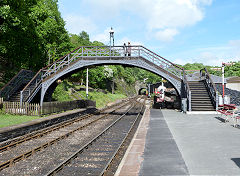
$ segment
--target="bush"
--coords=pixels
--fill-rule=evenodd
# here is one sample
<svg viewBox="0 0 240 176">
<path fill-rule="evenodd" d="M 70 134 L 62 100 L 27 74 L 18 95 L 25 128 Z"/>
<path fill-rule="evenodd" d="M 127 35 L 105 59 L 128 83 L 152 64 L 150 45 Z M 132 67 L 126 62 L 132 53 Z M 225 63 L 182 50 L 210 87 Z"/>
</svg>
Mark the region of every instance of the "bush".
<svg viewBox="0 0 240 176">
<path fill-rule="evenodd" d="M 68 89 L 69 86 L 67 82 L 63 81 L 65 82 L 60 83 L 56 88 L 52 96 L 52 98 L 56 101 L 71 101 L 72 99 L 69 94 Z"/>
</svg>

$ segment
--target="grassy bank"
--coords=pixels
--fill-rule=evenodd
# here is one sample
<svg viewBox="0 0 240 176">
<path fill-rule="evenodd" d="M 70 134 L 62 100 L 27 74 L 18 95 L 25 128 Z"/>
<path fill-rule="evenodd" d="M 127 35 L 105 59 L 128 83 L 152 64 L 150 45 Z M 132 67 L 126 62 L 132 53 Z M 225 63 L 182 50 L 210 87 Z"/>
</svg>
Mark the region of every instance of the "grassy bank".
<svg viewBox="0 0 240 176">
<path fill-rule="evenodd" d="M 89 96 L 88 99 L 95 101 L 96 101 L 96 106 L 97 108 L 101 108 L 105 106 L 109 103 L 116 101 L 116 100 L 126 98 L 126 96 L 122 94 L 113 94 L 109 93 L 105 94 L 101 92 L 89 92 Z M 78 93 L 80 93 L 84 96 L 86 96 L 86 93 L 82 91 L 80 92 Z"/>
<path fill-rule="evenodd" d="M 123 94 L 118 92 L 114 94 L 108 93 L 104 94 L 106 93 L 94 91 L 93 92 L 89 92 L 88 99 L 95 101 L 96 101 L 96 106 L 97 108 L 101 108 L 105 106 L 109 103 L 116 101 L 116 100 L 126 98 L 126 95 Z M 70 88 L 75 88 L 73 89 L 78 90 L 83 86 L 77 86 L 72 84 L 72 83 L 64 81 L 65 82 L 63 82 L 57 86 L 53 94 L 53 97 L 55 101 L 69 101 L 73 100 L 73 96 L 72 98 L 71 94 Z M 79 94 L 81 94 L 81 97 L 86 97 L 86 92 L 84 91 L 78 91 Z M 78 95 L 77 97 L 79 97 Z"/>
<path fill-rule="evenodd" d="M 23 123 L 24 122 L 30 121 L 36 119 L 40 118 L 37 116 L 32 116 L 18 115 L 2 114 L 0 114 L 0 128 L 8 126 L 10 126 Z"/>
</svg>

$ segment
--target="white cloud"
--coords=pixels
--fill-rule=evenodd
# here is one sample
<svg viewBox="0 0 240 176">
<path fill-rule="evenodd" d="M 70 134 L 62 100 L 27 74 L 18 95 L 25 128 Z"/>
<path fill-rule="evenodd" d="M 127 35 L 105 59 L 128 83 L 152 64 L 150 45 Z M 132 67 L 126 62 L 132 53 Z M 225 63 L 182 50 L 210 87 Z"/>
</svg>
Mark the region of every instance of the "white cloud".
<svg viewBox="0 0 240 176">
<path fill-rule="evenodd" d="M 129 43 L 130 41 L 131 45 L 139 45 L 143 46 L 144 44 L 141 42 L 132 40 L 126 37 L 123 38 L 117 41 L 116 45 L 120 45 L 118 46 L 122 45 L 121 46 L 125 43 L 127 46 L 128 41 Z"/>
<path fill-rule="evenodd" d="M 156 34 L 156 38 L 162 41 L 164 41 L 168 42 L 173 40 L 174 36 L 178 34 L 179 32 L 175 29 L 165 29 L 161 31 L 158 31 Z"/>
<path fill-rule="evenodd" d="M 106 28 L 108 29 L 105 29 L 103 33 L 99 33 L 95 35 L 92 36 L 92 41 L 100 41 L 107 45 L 111 44 L 110 43 L 110 33 L 109 35 L 110 28 Z M 120 46 L 121 44 L 121 47 L 124 43 L 128 44 L 126 43 L 130 42 L 132 46 L 133 45 L 143 45 L 143 43 L 141 42 L 132 40 L 127 37 L 122 37 L 124 38 L 118 39 L 116 41 L 116 37 L 115 40 L 115 46 Z M 121 29 L 117 28 L 115 30 L 114 28 L 114 33 L 118 33 Z"/>
<path fill-rule="evenodd" d="M 195 4 L 190 0 L 181 1 L 177 0 L 157 0 L 151 1 L 150 5 L 147 1 L 143 0 L 141 0 L 145 2 L 143 3 L 141 8 L 144 8 L 141 10 L 145 10 L 145 14 L 147 18 L 147 22 L 149 30 L 155 29 L 176 28 L 184 27 L 190 25 L 192 25 L 199 21 L 203 19 L 203 13 L 201 9 Z"/>
<path fill-rule="evenodd" d="M 202 63 L 205 65 L 220 66 L 222 62 L 239 61 L 240 61 L 240 40 L 232 40 L 230 41 L 224 45 L 220 46 L 210 46 L 210 47 L 194 49 L 190 51 L 185 51 L 181 53 L 177 53 L 170 57 L 174 58 L 175 56 L 179 58 L 175 59 L 174 62 L 180 64 L 193 63 L 197 62 L 198 63 Z M 178 59 L 180 58 L 178 57 L 184 58 L 186 59 Z"/>
<path fill-rule="evenodd" d="M 109 35 L 110 28 L 106 28 L 108 29 L 105 29 L 103 33 L 99 33 L 95 35 L 94 35 L 91 37 L 93 41 L 100 41 L 105 44 L 109 45 L 110 41 L 110 33 Z"/>
<path fill-rule="evenodd" d="M 185 65 L 187 63 L 193 63 L 193 61 L 192 60 L 188 60 L 180 58 L 178 58 L 176 59 L 172 62 L 176 64 Z"/>
<path fill-rule="evenodd" d="M 85 4 L 87 4 L 94 9 L 93 12 L 97 15 L 95 16 L 110 18 L 114 18 L 122 12 L 130 12 L 140 18 L 146 24 L 146 28 L 151 32 L 157 33 L 158 38 L 159 40 L 168 41 L 173 39 L 174 35 L 176 35 L 180 29 L 184 27 L 193 25 L 200 21 L 204 18 L 204 7 L 211 4 L 213 0 L 130 0 L 94 0 L 84 0 Z"/>
<path fill-rule="evenodd" d="M 89 17 L 85 17 L 77 15 L 71 14 L 70 14 L 66 16 L 65 15 L 64 19 L 66 22 L 66 27 L 69 32 L 74 34 L 78 34 L 82 32 L 83 31 L 91 32 L 95 30 L 96 28 L 96 26 Z"/>
<path fill-rule="evenodd" d="M 240 40 L 233 40 L 229 41 L 229 46 L 233 48 L 233 52 L 237 55 L 240 56 Z"/>
</svg>

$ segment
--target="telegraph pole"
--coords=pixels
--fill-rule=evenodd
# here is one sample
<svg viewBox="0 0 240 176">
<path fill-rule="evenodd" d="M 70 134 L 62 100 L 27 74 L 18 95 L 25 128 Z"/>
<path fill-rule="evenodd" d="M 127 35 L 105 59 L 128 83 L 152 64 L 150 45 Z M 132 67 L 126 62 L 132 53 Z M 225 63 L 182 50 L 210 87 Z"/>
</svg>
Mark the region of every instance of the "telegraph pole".
<svg viewBox="0 0 240 176">
<path fill-rule="evenodd" d="M 224 103 L 224 69 L 225 63 L 222 63 L 222 86 L 223 96 L 222 94 L 223 100 L 223 105 Z"/>
<path fill-rule="evenodd" d="M 88 100 L 88 68 L 87 68 L 86 81 L 86 97 Z"/>
</svg>

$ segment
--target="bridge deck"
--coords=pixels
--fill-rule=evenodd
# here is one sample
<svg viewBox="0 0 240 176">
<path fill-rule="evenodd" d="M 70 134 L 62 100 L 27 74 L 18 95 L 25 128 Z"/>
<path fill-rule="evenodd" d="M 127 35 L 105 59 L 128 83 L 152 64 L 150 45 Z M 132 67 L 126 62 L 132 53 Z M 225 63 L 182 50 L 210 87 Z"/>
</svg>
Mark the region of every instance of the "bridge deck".
<svg viewBox="0 0 240 176">
<path fill-rule="evenodd" d="M 147 175 L 151 172 L 151 175 L 159 175 L 160 173 L 170 175 L 197 175 L 239 175 L 240 171 L 240 139 L 240 129 L 232 127 L 230 123 L 222 123 L 217 117 L 220 115 L 189 115 L 171 110 L 161 110 L 152 109 L 150 112 L 149 124 L 146 129 L 146 122 L 142 124 L 131 147 L 126 155 L 124 160 L 119 168 L 118 175 L 123 175 L 128 172 L 128 175 Z M 144 144 L 139 142 L 139 135 L 144 137 L 145 148 L 143 146 L 142 153 L 141 153 L 139 148 L 136 147 Z M 130 167 L 138 165 L 135 169 L 129 170 Z M 163 165 L 164 161 L 169 161 L 167 165 Z M 163 140 L 168 141 L 166 144 L 162 143 Z M 161 148 L 167 152 L 165 153 L 161 152 Z M 143 136 L 145 128 L 146 138 Z M 172 160 L 174 155 L 176 160 Z M 138 157 L 133 158 L 134 154 Z M 145 120 L 149 121 L 147 116 Z M 166 131 L 169 129 L 170 134 Z M 165 127 L 164 123 L 168 124 Z M 182 155 L 183 162 L 181 159 Z"/>
</svg>

